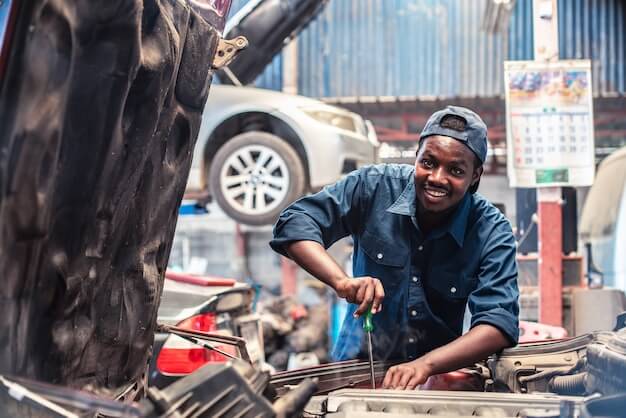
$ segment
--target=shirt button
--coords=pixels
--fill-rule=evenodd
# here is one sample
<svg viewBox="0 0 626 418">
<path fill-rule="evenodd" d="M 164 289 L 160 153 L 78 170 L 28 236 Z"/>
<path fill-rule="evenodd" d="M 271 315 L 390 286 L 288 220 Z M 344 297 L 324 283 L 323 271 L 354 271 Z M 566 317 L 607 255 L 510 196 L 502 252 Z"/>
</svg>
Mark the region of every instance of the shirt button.
<svg viewBox="0 0 626 418">
<path fill-rule="evenodd" d="M 417 311 L 413 310 L 411 312 L 412 317 L 413 316 L 417 316 Z"/>
<path fill-rule="evenodd" d="M 383 254 L 382 253 L 378 253 L 377 256 L 378 259 L 382 259 L 383 258 Z"/>
<path fill-rule="evenodd" d="M 422 251 L 423 250 L 423 246 L 421 245 L 419 246 L 418 247 L 418 251 Z"/>
<path fill-rule="evenodd" d="M 417 276 L 413 276 L 412 279 L 413 282 L 418 282 L 418 278 Z"/>
<path fill-rule="evenodd" d="M 452 293 L 456 293 L 457 290 L 456 287 L 451 287 L 450 292 Z"/>
<path fill-rule="evenodd" d="M 409 343 L 415 343 L 415 338 L 412 338 L 412 337 L 408 339 Z"/>
</svg>

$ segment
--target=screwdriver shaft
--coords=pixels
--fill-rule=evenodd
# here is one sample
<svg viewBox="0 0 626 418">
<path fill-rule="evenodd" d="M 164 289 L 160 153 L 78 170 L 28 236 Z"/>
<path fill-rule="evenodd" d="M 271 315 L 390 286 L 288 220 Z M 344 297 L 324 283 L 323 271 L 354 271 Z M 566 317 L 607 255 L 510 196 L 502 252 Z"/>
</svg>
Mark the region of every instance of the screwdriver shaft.
<svg viewBox="0 0 626 418">
<path fill-rule="evenodd" d="M 369 361 L 371 380 L 371 385 L 372 389 L 376 389 L 375 379 L 374 366 L 372 348 L 372 341 L 371 332 L 367 332 L 368 340 L 368 345 Z"/>
</svg>

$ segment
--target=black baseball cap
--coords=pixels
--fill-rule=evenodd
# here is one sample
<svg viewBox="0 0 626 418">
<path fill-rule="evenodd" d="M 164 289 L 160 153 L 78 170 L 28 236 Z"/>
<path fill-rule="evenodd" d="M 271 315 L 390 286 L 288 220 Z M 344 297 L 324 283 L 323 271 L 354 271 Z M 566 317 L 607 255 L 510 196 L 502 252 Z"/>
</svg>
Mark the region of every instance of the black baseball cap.
<svg viewBox="0 0 626 418">
<path fill-rule="evenodd" d="M 437 111 L 431 115 L 421 133 L 420 140 L 430 136 L 438 135 L 447 136 L 458 140 L 464 143 L 479 159 L 483 164 L 487 156 L 487 128 L 484 122 L 476 113 L 469 109 L 458 106 L 447 106 L 445 109 Z"/>
</svg>

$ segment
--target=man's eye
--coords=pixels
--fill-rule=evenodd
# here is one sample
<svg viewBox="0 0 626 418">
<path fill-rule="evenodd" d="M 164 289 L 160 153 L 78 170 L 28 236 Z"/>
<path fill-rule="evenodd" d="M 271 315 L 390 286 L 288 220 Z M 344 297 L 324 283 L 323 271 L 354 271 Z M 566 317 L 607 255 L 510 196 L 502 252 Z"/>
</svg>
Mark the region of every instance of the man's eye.
<svg viewBox="0 0 626 418">
<path fill-rule="evenodd" d="M 456 176 L 461 176 L 465 174 L 464 170 L 454 167 L 456 168 L 452 168 L 451 173 Z"/>
<path fill-rule="evenodd" d="M 433 166 L 433 165 L 432 161 L 428 160 L 422 160 L 422 165 L 427 168 L 432 168 Z"/>
</svg>

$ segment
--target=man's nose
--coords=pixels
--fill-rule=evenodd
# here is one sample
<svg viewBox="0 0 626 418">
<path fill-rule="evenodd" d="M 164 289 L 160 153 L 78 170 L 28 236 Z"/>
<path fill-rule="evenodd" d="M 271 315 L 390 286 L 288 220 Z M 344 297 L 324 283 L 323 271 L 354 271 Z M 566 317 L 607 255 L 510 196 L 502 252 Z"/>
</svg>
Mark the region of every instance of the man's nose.
<svg viewBox="0 0 626 418">
<path fill-rule="evenodd" d="M 431 172 L 429 176 L 429 180 L 433 182 L 441 183 L 445 181 L 445 173 L 443 169 L 444 168 L 440 166 L 435 168 L 431 171 Z"/>
</svg>

